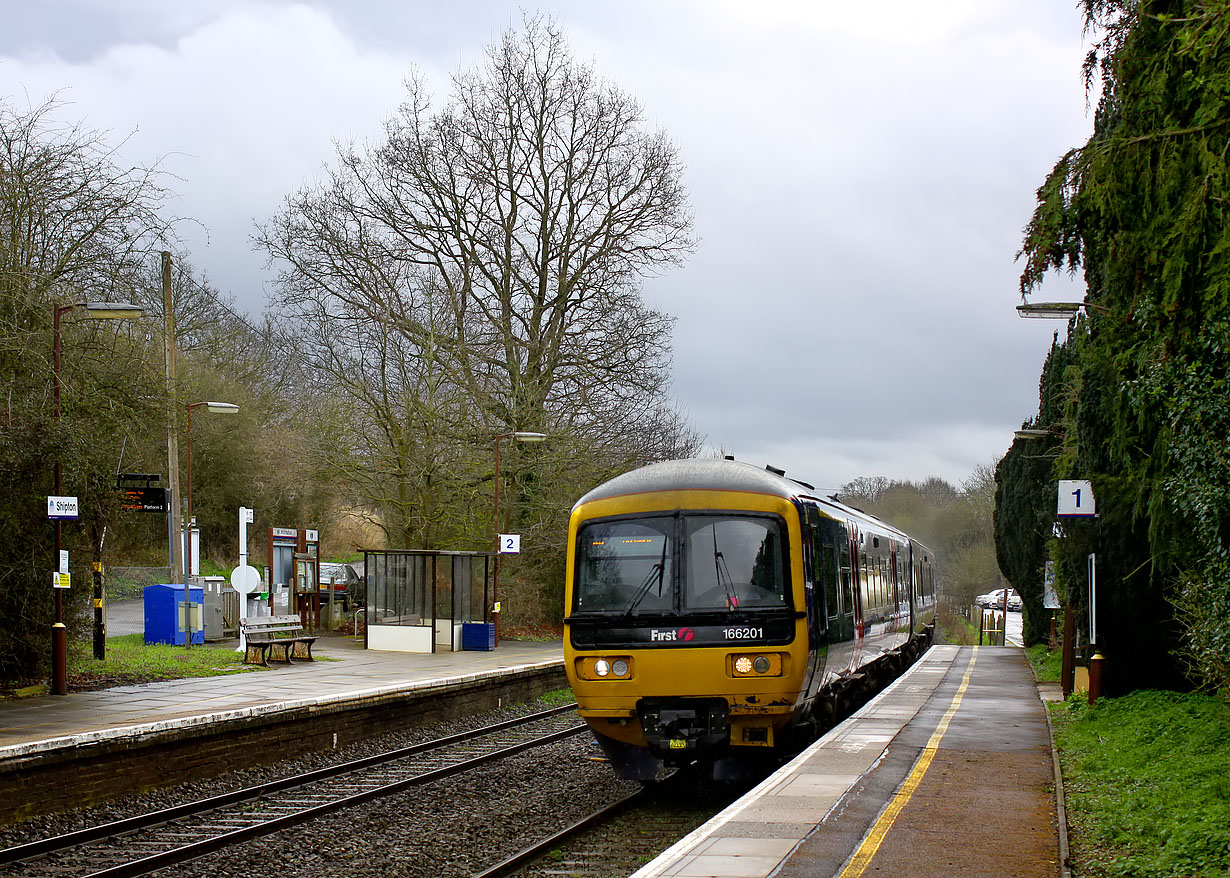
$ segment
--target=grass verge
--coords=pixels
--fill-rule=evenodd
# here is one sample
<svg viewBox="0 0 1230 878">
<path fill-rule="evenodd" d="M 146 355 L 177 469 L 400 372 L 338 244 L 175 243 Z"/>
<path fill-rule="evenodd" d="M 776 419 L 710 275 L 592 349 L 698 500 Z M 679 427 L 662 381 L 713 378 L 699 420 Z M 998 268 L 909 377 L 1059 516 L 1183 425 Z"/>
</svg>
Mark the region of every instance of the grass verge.
<svg viewBox="0 0 1230 878">
<path fill-rule="evenodd" d="M 70 691 L 89 691 L 117 686 L 193 677 L 219 676 L 258 670 L 256 666 L 242 664 L 242 654 L 236 652 L 233 646 L 195 645 L 189 648 L 158 644 L 145 645 L 142 633 L 107 638 L 105 657 L 101 662 L 93 657 L 92 644 L 84 641 L 70 643 L 68 658 L 68 686 Z"/>
<path fill-rule="evenodd" d="M 1058 650 L 1052 651 L 1044 644 L 1036 644 L 1026 648 L 1027 657 L 1033 668 L 1037 680 L 1044 682 L 1060 682 L 1062 669 L 1062 653 Z"/>
<path fill-rule="evenodd" d="M 1222 699 L 1204 695 L 1142 690 L 1117 699 L 1103 699 L 1091 707 L 1082 694 L 1052 707 L 1056 744 L 1060 753 L 1071 834 L 1072 866 L 1080 876 L 1136 876 L 1154 878 L 1165 876 L 1230 876 L 1230 710 Z"/>
<path fill-rule="evenodd" d="M 937 608 L 937 620 L 939 636 L 937 642 L 959 645 L 976 645 L 978 641 L 978 628 L 962 615 L 953 611 L 949 605 L 941 602 Z"/>
</svg>

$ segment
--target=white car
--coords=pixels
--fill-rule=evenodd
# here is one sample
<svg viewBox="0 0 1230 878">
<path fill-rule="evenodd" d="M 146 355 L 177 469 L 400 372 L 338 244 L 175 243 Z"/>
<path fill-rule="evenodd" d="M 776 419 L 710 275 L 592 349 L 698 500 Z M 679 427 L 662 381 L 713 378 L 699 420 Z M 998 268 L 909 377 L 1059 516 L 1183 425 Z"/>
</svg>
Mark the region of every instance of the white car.
<svg viewBox="0 0 1230 878">
<path fill-rule="evenodd" d="M 1001 588 L 986 594 L 979 595 L 975 602 L 978 607 L 985 609 L 1002 609 L 1004 605 L 1004 595 L 1005 589 Z M 1022 600 L 1015 589 L 1007 589 L 1007 608 L 1011 611 L 1020 611 L 1022 607 Z"/>
</svg>

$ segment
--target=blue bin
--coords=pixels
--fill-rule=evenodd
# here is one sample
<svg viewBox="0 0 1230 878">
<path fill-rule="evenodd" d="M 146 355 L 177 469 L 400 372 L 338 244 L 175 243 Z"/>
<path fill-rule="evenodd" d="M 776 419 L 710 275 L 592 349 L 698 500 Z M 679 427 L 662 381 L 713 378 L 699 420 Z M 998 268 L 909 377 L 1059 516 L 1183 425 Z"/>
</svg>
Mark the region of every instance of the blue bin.
<svg viewBox="0 0 1230 878">
<path fill-rule="evenodd" d="M 185 586 L 181 584 L 159 584 L 147 586 L 144 590 L 144 619 L 145 623 L 144 638 L 146 644 L 156 644 L 185 645 L 185 636 L 179 625 L 179 604 L 184 601 Z M 190 586 L 188 592 L 189 600 L 201 606 L 200 617 L 204 619 L 203 612 L 204 591 L 202 586 Z M 192 644 L 204 644 L 204 630 L 193 632 Z"/>
<path fill-rule="evenodd" d="M 473 622 L 475 623 L 462 623 L 462 649 L 468 651 L 489 651 L 495 649 L 495 627 L 494 623 Z"/>
</svg>

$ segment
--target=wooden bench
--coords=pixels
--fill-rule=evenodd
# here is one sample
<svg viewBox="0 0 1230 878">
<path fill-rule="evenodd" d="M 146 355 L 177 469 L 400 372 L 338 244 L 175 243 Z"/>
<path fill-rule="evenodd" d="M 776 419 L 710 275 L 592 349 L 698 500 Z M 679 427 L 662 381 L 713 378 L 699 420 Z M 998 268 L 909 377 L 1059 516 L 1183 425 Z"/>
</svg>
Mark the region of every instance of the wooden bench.
<svg viewBox="0 0 1230 878">
<path fill-rule="evenodd" d="M 316 637 L 302 635 L 304 629 L 299 615 L 263 616 L 242 618 L 240 623 L 246 646 L 244 663 L 258 663 L 268 668 L 268 660 L 291 662 L 295 659 L 313 661 L 312 648 Z"/>
</svg>

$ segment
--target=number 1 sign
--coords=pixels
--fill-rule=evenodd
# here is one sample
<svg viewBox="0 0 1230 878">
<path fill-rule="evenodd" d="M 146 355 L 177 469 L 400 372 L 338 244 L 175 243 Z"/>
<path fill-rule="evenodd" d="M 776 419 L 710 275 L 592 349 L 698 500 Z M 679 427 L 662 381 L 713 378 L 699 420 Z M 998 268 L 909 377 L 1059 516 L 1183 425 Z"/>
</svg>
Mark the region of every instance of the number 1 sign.
<svg viewBox="0 0 1230 878">
<path fill-rule="evenodd" d="M 1058 503 L 1057 516 L 1062 517 L 1096 517 L 1096 506 L 1090 480 L 1059 480 L 1058 485 Z"/>
</svg>

